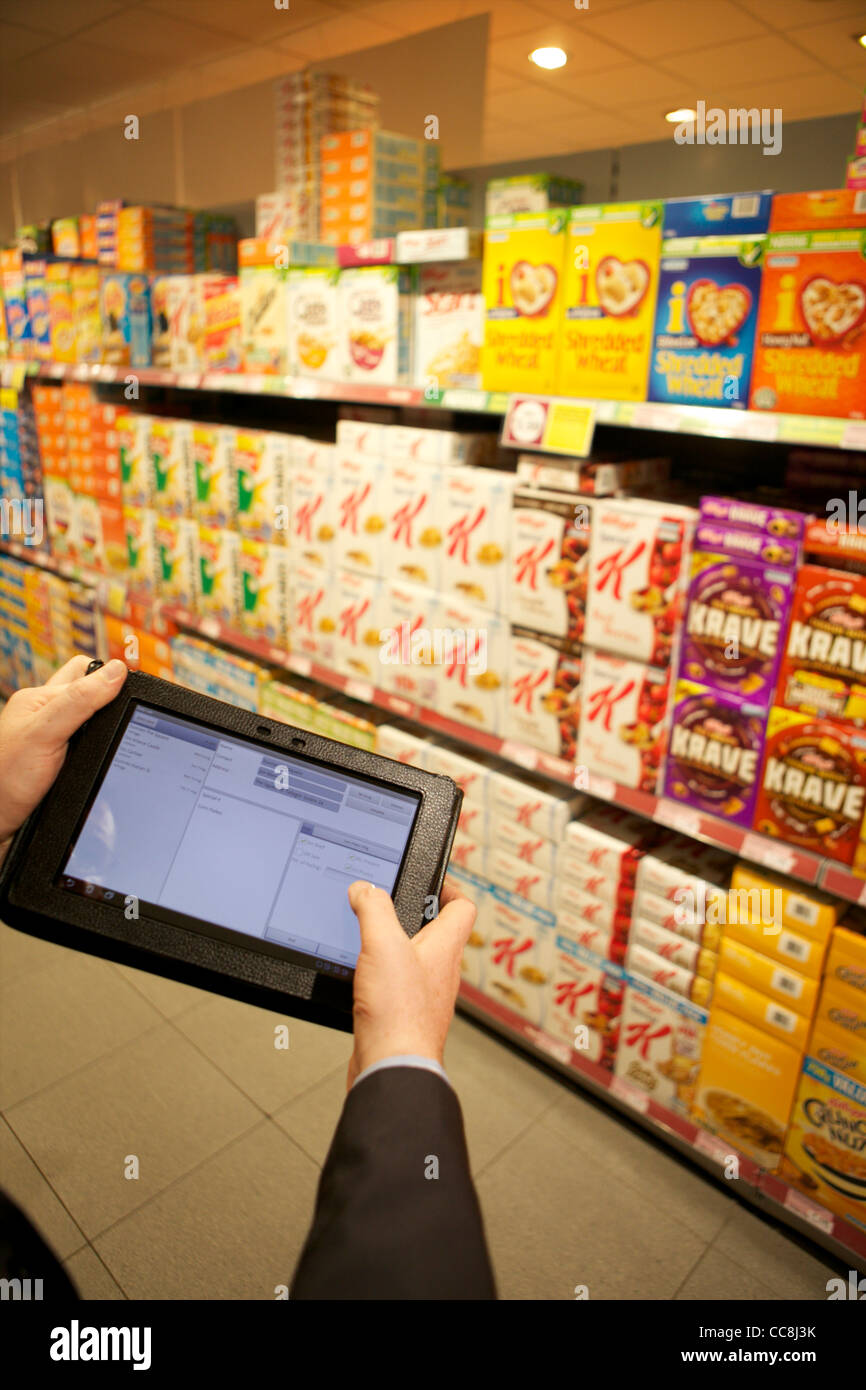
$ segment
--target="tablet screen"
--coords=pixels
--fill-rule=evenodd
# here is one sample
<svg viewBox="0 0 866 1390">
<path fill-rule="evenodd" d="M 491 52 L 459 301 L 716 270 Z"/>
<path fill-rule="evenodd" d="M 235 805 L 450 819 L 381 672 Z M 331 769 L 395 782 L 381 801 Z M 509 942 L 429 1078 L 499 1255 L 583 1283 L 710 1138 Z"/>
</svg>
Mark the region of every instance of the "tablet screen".
<svg viewBox="0 0 866 1390">
<path fill-rule="evenodd" d="M 360 949 L 359 929 L 345 892 L 352 880 L 363 879 L 393 891 L 421 800 L 420 794 L 391 788 L 136 702 L 58 877 L 59 886 L 146 916 L 195 927 L 208 923 L 260 939 L 333 974 L 350 974 Z"/>
</svg>

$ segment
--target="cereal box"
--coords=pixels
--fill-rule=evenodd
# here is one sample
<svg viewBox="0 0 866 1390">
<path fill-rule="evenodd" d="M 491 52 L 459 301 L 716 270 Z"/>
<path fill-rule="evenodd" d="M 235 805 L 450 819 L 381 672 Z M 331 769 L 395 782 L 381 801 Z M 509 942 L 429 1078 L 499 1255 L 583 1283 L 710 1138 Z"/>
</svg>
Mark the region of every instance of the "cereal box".
<svg viewBox="0 0 866 1390">
<path fill-rule="evenodd" d="M 635 661 L 621 659 L 587 647 L 585 651 L 581 678 L 580 717 L 576 762 L 591 774 L 613 779 L 623 785 L 653 793 L 657 791 L 666 737 L 666 719 L 671 671 Z"/>
<path fill-rule="evenodd" d="M 843 924 L 833 929 L 826 970 L 826 978 L 866 995 L 866 935 Z"/>
<path fill-rule="evenodd" d="M 544 837 L 527 832 L 524 828 L 513 821 L 498 817 L 491 817 L 489 824 L 489 843 L 493 846 L 504 850 L 513 857 L 547 873 L 553 874 L 556 868 L 557 844 Z"/>
<path fill-rule="evenodd" d="M 121 474 L 122 491 L 124 503 L 133 506 L 146 507 L 152 505 L 154 494 L 154 480 L 150 449 L 152 417 L 134 412 L 123 412 L 118 415 L 116 424 Z"/>
<path fill-rule="evenodd" d="M 100 293 L 100 312 L 102 327 L 102 346 L 103 362 L 117 366 L 146 366 L 150 364 L 151 338 L 151 318 L 149 282 L 146 275 L 126 272 L 106 272 L 101 276 Z"/>
<path fill-rule="evenodd" d="M 417 767 L 427 768 L 427 753 L 430 746 L 428 740 L 394 724 L 382 724 L 377 727 L 376 736 L 375 751 L 382 756 Z"/>
<path fill-rule="evenodd" d="M 866 1046 L 848 1033 L 836 1028 L 822 1020 L 819 1024 L 816 1020 L 806 1051 L 809 1056 L 838 1072 L 854 1080 L 861 1085 L 866 1085 Z"/>
<path fill-rule="evenodd" d="M 786 194 L 776 194 L 773 199 L 769 227 L 770 232 L 817 230 L 824 228 L 847 229 L 866 225 L 866 202 L 851 189 L 832 189 Z"/>
<path fill-rule="evenodd" d="M 579 202 L 584 187 L 581 182 L 543 173 L 506 176 L 488 180 L 486 187 L 485 204 L 485 213 L 487 217 L 524 213 L 535 213 L 558 207 L 566 208 Z"/>
<path fill-rule="evenodd" d="M 284 374 L 288 371 L 289 357 L 288 353 L 289 343 L 288 270 L 271 265 L 241 266 L 239 273 L 241 348 L 243 370 L 250 373 Z"/>
<path fill-rule="evenodd" d="M 866 1086 L 852 1077 L 825 1065 L 813 1056 L 806 1056 L 785 1144 L 781 1175 L 815 1201 L 862 1229 L 866 1226 Z"/>
<path fill-rule="evenodd" d="M 553 884 L 548 874 L 511 854 L 500 846 L 489 846 L 486 855 L 486 876 L 495 884 L 510 893 L 526 899 L 548 911 L 553 911 Z"/>
<path fill-rule="evenodd" d="M 721 969 L 715 976 L 713 987 L 713 998 L 716 1006 L 752 1024 L 773 1036 L 780 1038 L 801 1053 L 805 1052 L 810 1030 L 810 1021 L 801 1014 L 754 988 L 748 983 L 728 975 Z"/>
<path fill-rule="evenodd" d="M 734 237 L 674 238 L 663 243 L 648 397 L 652 401 L 746 409 L 748 405 L 760 287 L 764 237 L 744 241 Z"/>
<path fill-rule="evenodd" d="M 504 731 L 506 737 L 568 760 L 574 760 L 577 746 L 577 731 L 580 715 L 580 658 L 552 638 L 541 640 L 527 630 L 512 628 L 508 664 L 508 687 Z"/>
<path fill-rule="evenodd" d="M 236 431 L 230 427 L 194 423 L 192 427 L 191 446 L 194 481 L 194 513 L 199 522 L 212 527 L 226 527 L 233 524 L 237 510 L 237 487 L 235 479 L 235 453 Z"/>
<path fill-rule="evenodd" d="M 439 466 L 461 464 L 487 464 L 494 460 L 496 448 L 496 437 L 488 432 L 470 432 L 394 424 L 364 429 L 364 421 L 340 420 L 338 424 L 338 443 L 348 442 L 356 450 L 364 451 L 364 435 L 371 432 L 378 441 L 378 448 L 390 462 L 408 462 L 430 466 Z M 353 427 L 355 432 L 344 437 L 347 427 Z"/>
<path fill-rule="evenodd" d="M 169 323 L 169 329 L 171 368 L 176 371 L 186 371 L 205 368 L 204 337 L 205 326 L 204 307 L 201 289 L 201 277 L 193 275 L 168 276 L 165 283 L 166 307 Z"/>
<path fill-rule="evenodd" d="M 789 1044 L 723 1009 L 713 1007 L 707 1025 L 694 1114 L 697 1121 L 718 1134 L 772 1172 L 779 1166 L 789 1118 L 798 1082 L 802 1054 Z"/>
<path fill-rule="evenodd" d="M 824 945 L 838 921 L 845 904 L 814 887 L 807 888 L 780 875 L 741 861 L 734 866 L 731 881 L 732 890 L 743 890 L 738 899 L 740 909 L 745 901 L 758 915 L 755 920 L 765 920 L 768 915 L 764 905 L 769 901 L 773 903 L 771 918 L 774 924 L 802 933 Z"/>
<path fill-rule="evenodd" d="M 290 650 L 306 656 L 332 669 L 335 661 L 337 622 L 336 586 L 334 573 L 303 561 L 293 560 L 291 569 L 289 595 Z"/>
<path fill-rule="evenodd" d="M 269 431 L 246 431 L 238 429 L 236 433 L 234 458 L 237 493 L 237 525 L 243 536 L 284 546 L 287 539 L 287 527 L 279 524 L 287 511 L 288 486 L 290 463 L 290 436 Z"/>
<path fill-rule="evenodd" d="M 166 418 L 152 418 L 150 426 L 149 446 L 153 478 L 153 506 L 163 516 L 191 516 L 195 491 L 195 479 L 192 450 L 192 427 L 188 422 Z"/>
<path fill-rule="evenodd" d="M 59 362 L 72 362 L 77 360 L 75 321 L 70 277 L 71 267 L 68 263 L 49 263 L 46 267 L 45 277 L 49 314 L 51 349 L 52 360 Z"/>
<path fill-rule="evenodd" d="M 658 841 L 662 833 L 658 827 L 618 807 L 604 807 L 593 804 L 586 814 L 564 826 L 565 843 L 560 860 L 560 869 L 571 874 L 570 863 L 584 867 L 612 884 L 634 885 L 641 857 Z M 597 888 L 587 886 L 587 891 L 603 897 Z"/>
<path fill-rule="evenodd" d="M 621 204 L 571 208 L 568 220 L 558 358 L 557 393 L 562 396 L 646 400 L 647 377 L 652 340 L 660 257 L 662 208 L 661 203 Z"/>
<path fill-rule="evenodd" d="M 777 1002 L 809 1021 L 813 1016 L 818 996 L 818 981 L 802 974 L 792 967 L 780 965 L 774 958 L 738 941 L 726 933 L 720 945 L 718 970 L 728 977 L 742 982 L 765 997 Z"/>
<path fill-rule="evenodd" d="M 334 445 L 295 440 L 290 478 L 289 546 L 302 561 L 329 572 L 335 564 L 336 540 L 339 520 L 336 484 L 337 451 Z"/>
<path fill-rule="evenodd" d="M 386 538 L 387 489 L 384 463 L 380 460 L 361 457 L 338 447 L 334 481 L 337 522 L 335 549 L 337 566 L 369 574 L 383 575 Z"/>
<path fill-rule="evenodd" d="M 495 890 L 490 894 L 492 899 L 487 937 L 484 949 L 483 989 L 491 998 L 539 1026 L 543 1024 L 550 977 L 554 919 L 551 914 L 523 899 L 509 898 L 507 894 Z"/>
<path fill-rule="evenodd" d="M 591 519 L 591 505 L 548 490 L 519 487 L 514 491 L 510 522 L 510 584 L 508 610 L 514 623 L 541 633 L 547 633 L 575 645 L 581 643 L 584 635 Z"/>
<path fill-rule="evenodd" d="M 551 969 L 543 1027 L 551 1036 L 567 1043 L 585 1059 L 612 1072 L 620 1034 L 620 1019 L 624 994 L 624 974 L 616 964 L 586 946 L 572 929 L 557 922 L 551 953 Z"/>
<path fill-rule="evenodd" d="M 81 362 L 97 362 L 101 360 L 101 323 L 99 309 L 99 269 L 95 266 L 75 264 L 70 267 L 70 280 L 76 336 L 76 361 Z"/>
<path fill-rule="evenodd" d="M 480 387 L 481 352 L 484 335 L 484 304 L 481 262 L 468 260 L 446 263 L 421 265 L 417 269 L 414 302 L 414 384 L 429 392 L 437 393 L 450 387 Z"/>
<path fill-rule="evenodd" d="M 492 813 L 483 805 L 465 798 L 459 815 L 458 826 L 461 832 L 478 840 L 486 845 L 490 842 L 490 827 L 492 819 Z"/>
<path fill-rule="evenodd" d="M 441 582 L 443 591 L 498 613 L 505 613 L 509 575 L 508 534 L 514 475 L 491 469 L 451 467 L 444 470 L 442 494 L 442 524 L 440 528 L 444 533 L 444 552 L 442 561 Z"/>
<path fill-rule="evenodd" d="M 854 867 L 856 871 L 866 871 L 866 850 L 860 837 L 866 801 L 866 734 L 858 734 L 851 726 L 775 707 L 770 712 L 766 740 L 766 758 L 756 808 L 754 825 L 757 830 Z"/>
<path fill-rule="evenodd" d="M 682 1114 L 689 1114 L 693 1104 L 708 1016 L 706 1010 L 668 991 L 639 978 L 627 977 L 620 1020 L 619 1038 L 614 1069 L 615 1075 L 648 1093 L 658 1103 Z"/>
<path fill-rule="evenodd" d="M 345 379 L 350 381 L 392 384 L 409 382 L 411 378 L 411 273 L 406 269 L 393 265 L 372 265 L 340 271 L 337 292 L 341 366 Z"/>
<path fill-rule="evenodd" d="M 399 578 L 437 589 L 441 588 L 441 572 L 445 538 L 440 500 L 443 481 L 442 470 L 423 463 L 395 461 L 386 464 L 384 494 L 386 502 L 387 524 L 383 561 L 384 571 Z"/>
<path fill-rule="evenodd" d="M 388 611 L 384 602 L 383 581 L 374 576 L 359 574 L 349 570 L 338 570 L 335 577 L 336 583 L 335 607 L 336 611 L 335 668 L 340 674 L 353 678 L 373 681 L 378 685 L 380 681 L 383 613 Z"/>
<path fill-rule="evenodd" d="M 273 545 L 242 535 L 239 552 L 240 608 L 239 620 L 242 630 L 252 637 L 265 639 L 279 648 L 286 648 L 288 629 L 288 590 L 289 556 L 284 547 Z"/>
<path fill-rule="evenodd" d="M 863 337 L 866 309 L 866 230 L 848 230 L 774 233 L 769 238 L 764 267 L 750 408 L 861 419 L 866 415 L 866 348 Z"/>
<path fill-rule="evenodd" d="M 151 349 L 151 366 L 167 369 L 171 367 L 171 323 L 169 311 L 169 277 L 165 275 L 154 275 L 150 279 L 151 321 L 152 326 Z"/>
<path fill-rule="evenodd" d="M 123 519 L 126 547 L 126 568 L 130 590 L 151 593 L 155 591 L 159 570 L 155 528 L 157 515 L 150 509 L 123 504 Z"/>
<path fill-rule="evenodd" d="M 635 499 L 623 499 L 593 504 L 585 633 L 585 641 L 602 650 L 665 667 L 671 659 L 677 622 L 682 609 L 687 570 L 687 552 L 694 514 L 688 508 Z"/>
<path fill-rule="evenodd" d="M 427 744 L 427 758 L 424 764 L 426 770 L 451 777 L 464 792 L 464 804 L 469 799 L 487 809 L 490 801 L 490 788 L 496 775 L 484 755 L 479 752 L 470 757 L 443 744 L 437 735 L 436 743 Z"/>
<path fill-rule="evenodd" d="M 866 725 L 866 576 L 807 564 L 798 573 L 787 640 L 778 680 L 777 701 L 780 705 L 805 713 L 862 726 Z"/>
<path fill-rule="evenodd" d="M 289 369 L 293 375 L 319 377 L 336 380 L 345 375 L 338 310 L 338 271 L 326 268 L 291 268 L 288 274 Z"/>
<path fill-rule="evenodd" d="M 443 595 L 439 608 L 439 626 L 448 636 L 440 665 L 436 666 L 438 686 L 436 707 L 439 713 L 464 725 L 501 735 L 504 726 L 509 630 L 507 621 L 477 605 Z"/>
<path fill-rule="evenodd" d="M 195 522 L 187 518 L 165 516 L 157 512 L 154 532 L 157 566 L 157 588 L 160 599 L 189 609 L 198 606 L 197 584 L 199 556 L 199 531 Z"/>
<path fill-rule="evenodd" d="M 718 527 L 733 528 L 727 532 L 729 539 L 733 540 L 733 530 L 755 534 L 760 537 L 752 549 L 739 552 L 770 563 L 796 564 L 799 559 L 808 518 L 804 514 L 737 498 L 711 495 L 705 495 L 700 498 L 699 523 L 715 523 Z M 779 543 L 787 548 L 781 553 L 766 553 L 765 547 L 771 543 Z M 793 547 L 793 555 L 788 548 Z"/>
<path fill-rule="evenodd" d="M 553 787 L 528 773 L 518 779 L 498 774 L 489 782 L 489 806 L 494 813 L 514 821 L 523 828 L 552 840 L 561 839 L 573 815 L 579 814 L 588 804 L 588 798 L 563 788 Z"/>
<path fill-rule="evenodd" d="M 483 841 L 472 835 L 461 832 L 458 827 L 452 846 L 450 864 L 458 866 L 482 877 L 487 877 L 486 864 L 487 847 Z"/>
<path fill-rule="evenodd" d="M 766 233 L 773 196 L 770 190 L 735 194 L 690 196 L 665 200 L 663 218 L 665 238 L 719 236 L 749 236 Z"/>
<path fill-rule="evenodd" d="M 718 960 L 717 953 L 647 918 L 637 915 L 630 924 L 629 940 L 689 971 L 711 981 L 715 976 Z"/>
<path fill-rule="evenodd" d="M 521 213 L 487 219 L 483 263 L 483 282 L 486 311 L 485 336 L 482 357 L 482 385 L 490 391 L 549 391 L 556 378 L 557 346 L 562 299 L 562 279 L 564 267 L 566 213 L 559 211 Z"/>
<path fill-rule="evenodd" d="M 210 615 L 227 624 L 233 624 L 239 616 L 240 608 L 239 563 L 240 539 L 235 532 L 203 525 L 198 525 L 198 565 L 195 607 L 202 615 Z"/>
<path fill-rule="evenodd" d="M 51 357 L 51 326 L 45 261 L 25 258 L 23 264 L 24 286 L 25 290 L 28 316 L 32 338 L 33 354 L 37 359 L 48 361 Z"/>
<path fill-rule="evenodd" d="M 200 290 L 204 321 L 202 344 L 205 368 L 215 371 L 240 371 L 243 364 L 241 328 L 239 282 L 237 276 L 219 275 L 203 275 Z"/>
<path fill-rule="evenodd" d="M 675 689 L 664 775 L 664 795 L 748 828 L 752 823 L 763 754 L 766 713 L 762 708 L 689 681 L 680 680 Z"/>
<path fill-rule="evenodd" d="M 599 945 L 592 947 L 611 957 L 621 961 L 624 955 L 624 944 L 629 935 L 631 924 L 631 910 L 582 891 L 569 878 L 561 877 L 555 884 L 553 896 L 553 909 L 558 916 L 567 915 L 572 921 L 590 924 L 608 938 L 605 948 Z"/>
<path fill-rule="evenodd" d="M 426 586 L 394 578 L 386 582 L 376 635 L 377 642 L 369 651 L 370 670 L 366 674 L 377 686 L 424 706 L 435 706 L 438 684 L 437 657 L 440 664 L 444 653 L 434 650 L 434 635 L 440 628 L 438 617 L 440 597 L 436 591 Z"/>
</svg>

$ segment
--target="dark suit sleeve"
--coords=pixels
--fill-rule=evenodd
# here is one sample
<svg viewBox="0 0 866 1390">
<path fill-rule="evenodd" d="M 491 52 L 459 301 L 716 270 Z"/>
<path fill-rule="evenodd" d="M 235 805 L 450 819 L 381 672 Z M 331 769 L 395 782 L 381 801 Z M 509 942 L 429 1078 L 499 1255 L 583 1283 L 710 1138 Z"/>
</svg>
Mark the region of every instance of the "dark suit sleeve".
<svg viewBox="0 0 866 1390">
<path fill-rule="evenodd" d="M 313 1225 L 300 1258 L 291 1290 L 292 1299 L 493 1299 L 496 1293 L 477 1197 L 471 1177 L 460 1106 L 453 1090 L 439 1075 L 421 1068 L 399 1065 L 375 1071 L 349 1092 L 320 1180 Z"/>
</svg>

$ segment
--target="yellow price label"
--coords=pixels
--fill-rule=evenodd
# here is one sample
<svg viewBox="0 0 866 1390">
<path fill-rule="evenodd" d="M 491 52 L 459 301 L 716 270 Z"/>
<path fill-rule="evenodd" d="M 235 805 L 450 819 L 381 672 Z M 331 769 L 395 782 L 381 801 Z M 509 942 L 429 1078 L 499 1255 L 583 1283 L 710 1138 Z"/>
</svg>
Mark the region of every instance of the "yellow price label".
<svg viewBox="0 0 866 1390">
<path fill-rule="evenodd" d="M 544 447 L 552 451 L 585 457 L 589 454 L 593 438 L 595 422 L 595 407 L 591 404 L 579 404 L 554 399 L 550 403 L 544 434 Z"/>
</svg>

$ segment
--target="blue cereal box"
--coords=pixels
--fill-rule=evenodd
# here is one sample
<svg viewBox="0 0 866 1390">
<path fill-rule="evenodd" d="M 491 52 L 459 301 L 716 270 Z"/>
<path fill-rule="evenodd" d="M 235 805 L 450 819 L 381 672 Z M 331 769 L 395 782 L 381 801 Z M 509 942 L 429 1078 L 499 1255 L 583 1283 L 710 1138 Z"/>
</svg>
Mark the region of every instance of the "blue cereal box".
<svg viewBox="0 0 866 1390">
<path fill-rule="evenodd" d="M 665 200 L 663 215 L 663 235 L 665 239 L 680 237 L 732 236 L 746 238 L 766 233 L 768 229 L 773 193 L 766 191 L 678 198 Z"/>
<path fill-rule="evenodd" d="M 760 236 L 746 240 L 727 237 L 674 238 L 663 242 L 648 396 L 649 401 L 746 409 L 748 403 L 765 237 Z"/>
<path fill-rule="evenodd" d="M 100 313 L 102 328 L 103 362 L 117 366 L 146 366 L 150 364 L 151 342 L 151 312 L 150 287 L 147 275 L 135 272 L 113 272 L 103 272 L 100 285 Z"/>
</svg>

